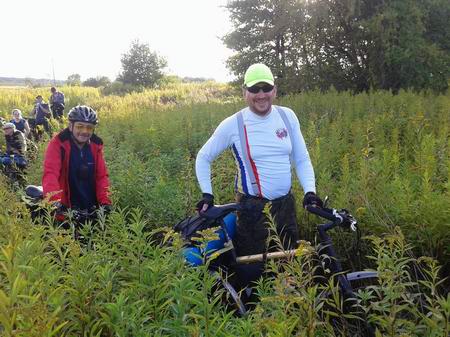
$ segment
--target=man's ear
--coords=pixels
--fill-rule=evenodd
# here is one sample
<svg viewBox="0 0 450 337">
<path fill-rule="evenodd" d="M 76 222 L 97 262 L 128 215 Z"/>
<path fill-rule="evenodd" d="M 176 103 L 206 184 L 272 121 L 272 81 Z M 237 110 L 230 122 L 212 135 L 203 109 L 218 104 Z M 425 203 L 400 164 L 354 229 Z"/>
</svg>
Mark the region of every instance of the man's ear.
<svg viewBox="0 0 450 337">
<path fill-rule="evenodd" d="M 69 122 L 69 123 L 68 127 L 71 132 L 73 131 L 73 122 Z"/>
</svg>

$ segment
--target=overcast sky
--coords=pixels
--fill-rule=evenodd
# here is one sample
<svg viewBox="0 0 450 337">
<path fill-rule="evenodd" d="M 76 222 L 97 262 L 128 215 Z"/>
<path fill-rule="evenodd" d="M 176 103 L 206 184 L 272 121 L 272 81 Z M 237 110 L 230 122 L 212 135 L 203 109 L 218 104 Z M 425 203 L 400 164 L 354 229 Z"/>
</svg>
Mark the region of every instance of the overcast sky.
<svg viewBox="0 0 450 337">
<path fill-rule="evenodd" d="M 183 76 L 213 78 L 219 81 L 227 81 L 232 79 L 225 66 L 225 60 L 233 53 L 224 46 L 219 38 L 230 31 L 228 13 L 224 7 L 226 0 L 63 0 L 56 1 L 43 0 L 0 0 L 0 76 L 15 77 L 53 78 L 52 63 L 56 79 L 65 80 L 69 74 L 78 73 L 83 79 L 104 75 L 114 80 L 121 70 L 120 58 L 122 54 L 128 51 L 132 40 L 136 39 L 149 44 L 151 50 L 166 58 L 168 62 L 167 73 Z"/>
</svg>

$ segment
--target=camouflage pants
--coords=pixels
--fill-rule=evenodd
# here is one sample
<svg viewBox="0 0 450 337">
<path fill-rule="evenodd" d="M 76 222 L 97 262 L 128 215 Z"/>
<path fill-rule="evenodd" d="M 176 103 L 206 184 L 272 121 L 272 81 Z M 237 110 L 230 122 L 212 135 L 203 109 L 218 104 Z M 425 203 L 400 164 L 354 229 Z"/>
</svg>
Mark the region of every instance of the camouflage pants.
<svg viewBox="0 0 450 337">
<path fill-rule="evenodd" d="M 267 242 L 269 235 L 274 235 L 270 231 L 267 217 L 263 212 L 264 207 L 268 202 L 270 205 L 270 214 L 274 219 L 276 226 L 276 231 L 283 245 L 284 249 L 292 249 L 296 247 L 299 237 L 296 216 L 295 200 L 293 194 L 289 193 L 285 196 L 271 201 L 265 199 L 241 194 L 237 194 L 236 199 L 243 205 L 243 210 L 238 212 L 237 231 L 234 240 L 237 255 L 240 256 L 264 253 L 278 247 L 275 242 Z"/>
</svg>

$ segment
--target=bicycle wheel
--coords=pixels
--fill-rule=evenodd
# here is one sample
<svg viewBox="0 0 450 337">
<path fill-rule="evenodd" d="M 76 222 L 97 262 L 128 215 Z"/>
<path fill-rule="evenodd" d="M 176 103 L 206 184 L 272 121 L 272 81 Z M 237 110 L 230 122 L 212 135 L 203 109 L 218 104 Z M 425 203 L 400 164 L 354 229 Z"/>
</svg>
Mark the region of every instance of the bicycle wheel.
<svg viewBox="0 0 450 337">
<path fill-rule="evenodd" d="M 374 271 L 358 271 L 346 274 L 347 279 L 351 285 L 353 292 L 355 296 L 355 300 L 359 297 L 358 293 L 371 286 L 375 286 L 379 285 L 378 273 Z M 366 313 L 358 306 L 353 308 L 357 310 L 351 312 L 360 318 L 349 320 L 349 322 L 352 326 L 356 334 L 362 336 L 375 336 L 375 330 L 373 326 L 367 320 Z"/>
<path fill-rule="evenodd" d="M 358 271 L 346 274 L 347 279 L 350 283 L 352 287 L 353 291 L 357 292 L 358 290 L 363 289 L 369 286 L 373 285 L 377 285 L 379 284 L 378 279 L 378 273 L 374 271 Z"/>
<path fill-rule="evenodd" d="M 239 294 L 235 289 L 232 284 L 222 277 L 219 273 L 215 273 L 218 281 L 218 285 L 224 292 L 224 298 L 223 298 L 225 305 L 229 307 L 231 310 L 235 310 L 236 314 L 241 317 L 247 315 L 247 309 L 241 298 Z"/>
</svg>

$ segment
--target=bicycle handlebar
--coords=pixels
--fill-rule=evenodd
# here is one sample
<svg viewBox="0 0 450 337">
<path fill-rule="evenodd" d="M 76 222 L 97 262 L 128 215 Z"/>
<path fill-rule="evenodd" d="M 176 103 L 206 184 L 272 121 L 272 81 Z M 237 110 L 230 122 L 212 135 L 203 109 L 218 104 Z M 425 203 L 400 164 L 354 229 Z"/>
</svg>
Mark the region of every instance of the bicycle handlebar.
<svg viewBox="0 0 450 337">
<path fill-rule="evenodd" d="M 336 210 L 326 208 L 322 208 L 318 206 L 316 206 L 308 205 L 307 207 L 306 205 L 306 210 L 318 216 L 323 218 L 334 222 L 339 221 L 339 218 L 336 217 L 333 211 L 335 211 Z"/>
<path fill-rule="evenodd" d="M 356 230 L 357 222 L 355 218 L 345 209 L 339 210 L 327 208 L 323 208 L 316 206 L 306 206 L 307 211 L 316 215 L 322 218 L 332 221 L 332 223 L 326 225 L 327 230 L 339 225 L 346 228 L 350 228 L 354 231 Z M 223 205 L 215 205 L 208 208 L 205 212 L 201 212 L 200 215 L 208 219 L 219 219 L 224 217 L 228 214 L 232 212 L 242 210 L 242 205 L 239 203 L 231 203 Z"/>
<path fill-rule="evenodd" d="M 97 209 L 95 209 L 91 211 L 86 210 L 70 209 L 67 209 L 63 210 L 57 210 L 56 212 L 56 216 L 58 220 L 62 221 L 71 219 L 77 222 L 82 222 L 92 220 L 96 220 L 98 216 L 97 213 Z"/>
<path fill-rule="evenodd" d="M 350 228 L 352 231 L 356 231 L 357 227 L 357 221 L 347 210 L 343 209 L 339 211 L 335 209 L 323 208 L 316 206 L 306 206 L 307 211 L 325 219 L 332 221 L 333 223 L 322 225 L 326 231 L 327 230 L 332 228 L 338 225 L 345 228 Z"/>
<path fill-rule="evenodd" d="M 219 219 L 235 211 L 241 210 L 242 208 L 241 204 L 237 203 L 230 203 L 228 204 L 222 205 L 218 205 L 210 206 L 206 211 L 202 212 L 200 212 L 200 215 L 208 219 Z"/>
</svg>

